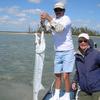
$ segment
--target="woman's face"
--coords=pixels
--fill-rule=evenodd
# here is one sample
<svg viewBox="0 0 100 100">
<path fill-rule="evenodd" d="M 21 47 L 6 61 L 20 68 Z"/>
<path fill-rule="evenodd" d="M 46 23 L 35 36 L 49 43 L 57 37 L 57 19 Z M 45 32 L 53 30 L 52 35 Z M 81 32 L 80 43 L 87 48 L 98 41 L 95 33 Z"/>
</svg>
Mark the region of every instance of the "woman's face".
<svg viewBox="0 0 100 100">
<path fill-rule="evenodd" d="M 82 37 L 81 38 L 80 37 L 78 41 L 80 49 L 84 51 L 85 50 L 89 47 L 89 40 L 86 39 Z"/>
</svg>

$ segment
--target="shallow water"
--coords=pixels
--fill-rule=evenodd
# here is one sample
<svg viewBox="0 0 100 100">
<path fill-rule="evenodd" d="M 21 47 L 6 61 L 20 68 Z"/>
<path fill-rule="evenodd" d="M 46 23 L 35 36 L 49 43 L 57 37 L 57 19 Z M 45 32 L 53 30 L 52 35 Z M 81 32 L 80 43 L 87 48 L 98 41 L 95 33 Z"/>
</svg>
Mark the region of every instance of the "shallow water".
<svg viewBox="0 0 100 100">
<path fill-rule="evenodd" d="M 34 35 L 30 34 L 29 35 L 13 34 L 9 34 L 5 33 L 7 34 L 0 34 L 0 100 L 32 100 L 32 85 L 34 70 L 35 52 L 34 39 Z M 51 36 L 47 35 L 46 36 L 46 49 L 44 66 L 42 82 L 45 87 L 46 88 L 50 87 L 53 80 L 54 80 L 53 69 L 53 61 L 54 57 L 53 44 Z M 99 49 L 100 47 L 100 38 L 96 37 L 92 37 L 95 42 L 97 43 L 98 47 Z M 76 36 L 73 36 L 74 41 L 75 49 L 77 48 L 77 41 Z"/>
</svg>

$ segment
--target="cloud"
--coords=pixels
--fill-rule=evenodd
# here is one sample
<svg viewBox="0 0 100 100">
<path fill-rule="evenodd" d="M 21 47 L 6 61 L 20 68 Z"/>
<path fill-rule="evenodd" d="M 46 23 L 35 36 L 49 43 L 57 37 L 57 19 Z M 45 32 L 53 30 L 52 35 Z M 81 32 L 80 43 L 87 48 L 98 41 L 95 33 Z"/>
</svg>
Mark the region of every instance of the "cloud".
<svg viewBox="0 0 100 100">
<path fill-rule="evenodd" d="M 37 15 L 41 13 L 41 10 L 39 9 L 28 9 L 24 10 L 21 12 L 33 14 L 37 14 Z"/>
<path fill-rule="evenodd" d="M 90 24 L 92 22 L 89 20 L 85 20 L 85 21 L 81 19 L 78 19 L 73 21 L 73 26 L 86 26 Z"/>
<path fill-rule="evenodd" d="M 100 24 L 97 24 L 96 27 L 96 29 L 100 31 Z"/>
<path fill-rule="evenodd" d="M 100 31 L 100 26 L 99 22 L 97 22 L 92 20 L 86 19 L 88 20 L 79 19 L 71 21 L 73 22 L 72 26 L 79 27 L 85 27 L 98 31 Z"/>
<path fill-rule="evenodd" d="M 0 30 L 8 31 L 6 30 L 15 31 L 28 31 L 29 26 L 31 23 L 27 18 L 21 17 L 23 18 L 18 18 L 14 19 L 8 16 L 4 16 L 0 17 Z M 31 26 L 33 26 L 32 24 Z"/>
<path fill-rule="evenodd" d="M 94 11 L 92 10 L 89 11 L 90 14 L 94 14 Z"/>
<path fill-rule="evenodd" d="M 2 16 L 4 17 L 0 17 L 0 24 L 5 24 L 8 20 L 9 22 L 9 16 Z"/>
<path fill-rule="evenodd" d="M 23 28 L 23 30 L 27 29 L 27 28 L 29 25 L 33 27 L 34 26 L 38 25 L 39 21 L 39 20 L 34 18 L 39 17 L 39 15 L 41 11 L 40 9 L 21 9 L 20 7 L 14 6 L 13 7 L 7 8 L 8 7 L 4 8 L 0 8 L 0 15 L 1 13 L 0 20 L 0 26 L 7 28 L 5 27 L 10 26 L 11 26 L 11 31 L 13 27 L 19 28 L 17 27 L 22 28 Z M 1 28 L 0 30 L 2 30 Z"/>
<path fill-rule="evenodd" d="M 9 14 L 14 16 L 18 16 L 21 17 L 26 16 L 26 14 L 22 12 L 22 11 L 19 7 L 15 6 L 9 8 L 8 7 L 4 8 L 0 8 L 0 12 L 4 13 L 5 14 Z"/>
<path fill-rule="evenodd" d="M 25 23 L 27 19 L 26 18 L 22 18 L 16 19 L 16 20 L 11 18 L 8 16 L 3 16 L 1 17 L 0 18 L 0 24 L 4 24 L 5 25 L 10 24 L 15 25 L 19 26 L 17 25 L 21 25 L 25 24 Z"/>
<path fill-rule="evenodd" d="M 40 0 L 27 0 L 30 2 L 36 3 L 40 3 L 42 1 Z"/>
<path fill-rule="evenodd" d="M 8 14 L 19 17 L 24 17 L 28 15 L 26 14 L 37 14 L 35 15 L 40 14 L 41 10 L 42 9 L 21 9 L 20 7 L 14 6 L 13 7 L 7 8 L 0 8 L 0 12 L 2 12 L 6 14 Z"/>
<path fill-rule="evenodd" d="M 97 7 L 100 7 L 100 2 L 98 5 L 97 3 Z"/>
<path fill-rule="evenodd" d="M 67 0 L 56 0 L 59 2 L 63 2 L 65 5 L 67 2 Z"/>
</svg>

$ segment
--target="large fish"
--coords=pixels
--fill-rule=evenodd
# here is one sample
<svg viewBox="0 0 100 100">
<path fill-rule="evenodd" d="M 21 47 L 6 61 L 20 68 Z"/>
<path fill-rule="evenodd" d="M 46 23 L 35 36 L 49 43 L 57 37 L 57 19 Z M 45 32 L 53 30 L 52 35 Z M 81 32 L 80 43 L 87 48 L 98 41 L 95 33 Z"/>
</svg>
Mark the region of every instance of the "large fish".
<svg viewBox="0 0 100 100">
<path fill-rule="evenodd" d="M 44 89 L 44 87 L 41 82 L 42 80 L 42 75 L 44 63 L 45 51 L 46 46 L 45 42 L 44 31 L 40 32 L 42 33 L 35 33 L 35 42 L 36 46 L 35 59 L 34 76 L 33 74 L 33 100 L 38 100 L 38 95 L 40 90 L 43 89 Z"/>
</svg>

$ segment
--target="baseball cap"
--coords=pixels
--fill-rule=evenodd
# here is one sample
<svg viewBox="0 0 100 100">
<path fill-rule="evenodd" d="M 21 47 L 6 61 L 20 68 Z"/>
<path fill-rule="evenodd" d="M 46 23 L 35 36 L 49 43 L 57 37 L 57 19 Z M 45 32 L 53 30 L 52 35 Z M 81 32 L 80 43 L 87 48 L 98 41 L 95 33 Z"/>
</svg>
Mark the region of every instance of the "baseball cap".
<svg viewBox="0 0 100 100">
<path fill-rule="evenodd" d="M 89 35 L 86 33 L 83 33 L 79 34 L 78 38 L 82 37 L 88 40 L 89 40 Z"/>
<path fill-rule="evenodd" d="M 54 9 L 57 8 L 65 9 L 65 7 L 64 3 L 60 2 L 59 2 L 54 5 Z"/>
</svg>

